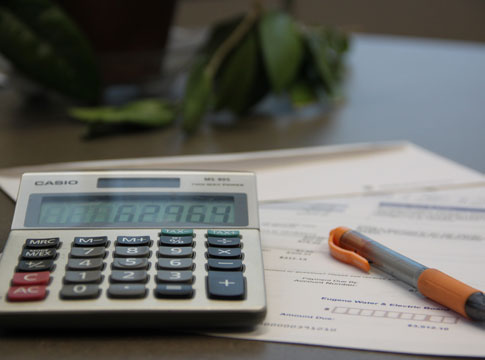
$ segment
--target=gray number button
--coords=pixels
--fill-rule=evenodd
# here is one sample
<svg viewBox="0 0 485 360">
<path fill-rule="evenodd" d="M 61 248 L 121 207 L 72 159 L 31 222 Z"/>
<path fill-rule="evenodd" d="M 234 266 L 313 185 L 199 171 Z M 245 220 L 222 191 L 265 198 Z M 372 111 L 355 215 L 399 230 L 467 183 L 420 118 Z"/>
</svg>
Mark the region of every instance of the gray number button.
<svg viewBox="0 0 485 360">
<path fill-rule="evenodd" d="M 166 247 L 164 246 L 159 248 L 159 256 L 162 257 L 178 258 L 191 257 L 193 256 L 193 249 L 190 247 Z"/>
<path fill-rule="evenodd" d="M 115 258 L 113 259 L 113 263 L 112 265 L 113 269 L 118 269 L 122 270 L 124 269 L 139 270 L 143 270 L 148 268 L 148 259 L 144 258 Z"/>
<path fill-rule="evenodd" d="M 69 259 L 67 264 L 67 268 L 71 270 L 100 270 L 103 268 L 104 262 L 103 264 L 103 259 L 97 258 L 93 258 L 91 259 Z"/>
<path fill-rule="evenodd" d="M 102 247 L 74 247 L 71 249 L 70 256 L 73 258 L 103 258 L 105 255 L 105 249 Z"/>
<path fill-rule="evenodd" d="M 150 253 L 149 247 L 145 246 L 134 246 L 130 247 L 124 246 L 117 246 L 116 248 L 115 246 L 114 256 L 117 257 L 148 257 Z"/>
<path fill-rule="evenodd" d="M 88 284 L 76 284 L 74 285 L 64 285 L 61 290 L 60 293 L 61 298 L 66 299 L 73 299 L 71 300 L 83 299 L 98 298 L 100 291 L 98 285 Z"/>
<path fill-rule="evenodd" d="M 162 258 L 158 260 L 158 269 L 173 270 L 189 270 L 193 269 L 193 260 L 190 258 Z"/>
<path fill-rule="evenodd" d="M 192 282 L 193 278 L 193 276 L 192 271 L 183 270 L 181 271 L 175 271 L 159 270 L 161 271 L 157 271 L 157 275 L 156 278 L 157 282 L 167 282 L 174 283 L 172 282 L 188 283 Z"/>
<path fill-rule="evenodd" d="M 102 276 L 101 271 L 66 271 L 64 278 L 64 282 L 67 283 L 100 283 L 102 279 Z"/>
<path fill-rule="evenodd" d="M 146 282 L 148 279 L 147 272 L 143 270 L 115 270 L 111 272 L 110 280 L 111 282 L 122 283 L 133 283 Z"/>
</svg>

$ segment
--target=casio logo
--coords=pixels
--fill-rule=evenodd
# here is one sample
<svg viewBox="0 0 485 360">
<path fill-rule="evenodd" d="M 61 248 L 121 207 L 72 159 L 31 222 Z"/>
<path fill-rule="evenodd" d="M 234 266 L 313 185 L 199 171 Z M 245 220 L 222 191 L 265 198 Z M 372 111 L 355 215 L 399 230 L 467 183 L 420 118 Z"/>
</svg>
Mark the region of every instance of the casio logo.
<svg viewBox="0 0 485 360">
<path fill-rule="evenodd" d="M 73 185 L 78 184 L 78 181 L 76 180 L 48 180 L 44 181 L 42 180 L 38 180 L 33 183 L 37 186 L 47 186 L 66 185 Z"/>
</svg>

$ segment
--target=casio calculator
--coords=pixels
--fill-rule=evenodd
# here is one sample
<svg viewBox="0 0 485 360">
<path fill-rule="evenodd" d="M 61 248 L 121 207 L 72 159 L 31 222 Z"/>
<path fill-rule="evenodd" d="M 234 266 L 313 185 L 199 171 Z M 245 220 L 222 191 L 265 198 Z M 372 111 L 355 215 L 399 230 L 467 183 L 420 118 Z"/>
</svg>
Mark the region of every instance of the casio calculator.
<svg viewBox="0 0 485 360">
<path fill-rule="evenodd" d="M 255 174 L 243 172 L 166 171 L 88 171 L 82 172 L 26 173 L 22 178 L 11 230 L 0 263 L 0 327 L 115 327 L 218 328 L 254 326 L 264 318 L 266 305 Z"/>
</svg>

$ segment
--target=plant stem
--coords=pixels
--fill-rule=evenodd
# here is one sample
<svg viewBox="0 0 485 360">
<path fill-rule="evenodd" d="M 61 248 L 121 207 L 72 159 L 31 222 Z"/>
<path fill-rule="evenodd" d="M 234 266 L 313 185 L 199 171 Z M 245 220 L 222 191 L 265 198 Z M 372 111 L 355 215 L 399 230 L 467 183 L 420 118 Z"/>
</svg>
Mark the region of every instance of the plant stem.
<svg viewBox="0 0 485 360">
<path fill-rule="evenodd" d="M 222 63 L 226 57 L 241 40 L 249 31 L 259 16 L 261 11 L 261 7 L 258 1 L 255 1 L 253 7 L 246 15 L 230 35 L 220 46 L 215 52 L 213 56 L 207 66 L 206 70 L 211 78 L 213 78 L 217 71 L 219 67 Z"/>
</svg>

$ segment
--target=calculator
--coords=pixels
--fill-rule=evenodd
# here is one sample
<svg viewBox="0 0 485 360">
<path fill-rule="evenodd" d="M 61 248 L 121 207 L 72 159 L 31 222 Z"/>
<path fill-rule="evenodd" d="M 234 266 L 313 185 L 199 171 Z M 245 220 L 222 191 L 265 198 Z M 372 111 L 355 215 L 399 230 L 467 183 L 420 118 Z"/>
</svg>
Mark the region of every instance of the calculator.
<svg viewBox="0 0 485 360">
<path fill-rule="evenodd" d="M 74 172 L 26 173 L 22 178 L 11 230 L 0 263 L 0 327 L 85 327 L 229 328 L 254 326 L 265 318 L 266 302 L 255 174 L 246 172 L 182 171 L 86 171 Z"/>
</svg>

